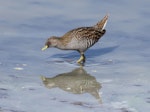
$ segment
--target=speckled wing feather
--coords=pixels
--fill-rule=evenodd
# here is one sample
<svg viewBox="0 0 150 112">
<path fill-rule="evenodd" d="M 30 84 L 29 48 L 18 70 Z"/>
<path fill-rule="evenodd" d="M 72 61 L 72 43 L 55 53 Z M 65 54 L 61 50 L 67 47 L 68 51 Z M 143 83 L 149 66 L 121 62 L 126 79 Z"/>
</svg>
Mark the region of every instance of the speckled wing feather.
<svg viewBox="0 0 150 112">
<path fill-rule="evenodd" d="M 106 32 L 104 31 L 99 31 L 92 27 L 83 27 L 75 29 L 70 32 L 70 36 L 73 38 L 77 38 L 78 40 L 87 39 L 98 39 Z"/>
<path fill-rule="evenodd" d="M 66 45 L 68 44 L 68 48 L 69 47 L 73 49 L 79 49 L 79 48 L 83 50 L 84 51 L 88 48 L 95 44 L 105 33 L 105 30 L 101 31 L 98 30 L 93 27 L 82 27 L 80 28 L 79 28 L 72 30 L 68 32 L 62 37 L 63 41 L 63 44 Z"/>
</svg>

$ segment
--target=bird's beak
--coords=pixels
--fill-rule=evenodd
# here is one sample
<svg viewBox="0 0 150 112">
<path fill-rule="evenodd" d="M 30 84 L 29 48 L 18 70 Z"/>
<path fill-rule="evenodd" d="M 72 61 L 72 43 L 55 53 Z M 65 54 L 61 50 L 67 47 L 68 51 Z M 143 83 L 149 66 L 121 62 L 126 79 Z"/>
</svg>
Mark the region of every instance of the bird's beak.
<svg viewBox="0 0 150 112">
<path fill-rule="evenodd" d="M 48 47 L 48 45 L 45 45 L 41 50 L 43 51 L 47 49 Z"/>
</svg>

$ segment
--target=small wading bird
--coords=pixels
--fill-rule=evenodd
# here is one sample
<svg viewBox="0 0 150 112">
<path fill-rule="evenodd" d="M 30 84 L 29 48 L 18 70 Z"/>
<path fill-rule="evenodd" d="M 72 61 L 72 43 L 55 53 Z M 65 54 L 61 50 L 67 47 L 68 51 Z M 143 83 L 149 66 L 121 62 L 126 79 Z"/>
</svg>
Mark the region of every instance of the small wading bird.
<svg viewBox="0 0 150 112">
<path fill-rule="evenodd" d="M 79 52 L 81 56 L 80 57 L 78 61 L 76 62 L 79 63 L 84 63 L 85 61 L 85 57 L 84 52 L 89 48 L 92 46 L 105 34 L 106 30 L 104 29 L 107 23 L 108 17 L 108 15 L 107 14 L 104 18 L 95 25 L 90 27 L 82 27 L 74 29 L 68 32 L 62 36 L 60 37 L 53 36 L 49 38 L 48 39 L 45 44 L 45 45 L 42 49 L 42 51 L 48 48 L 53 47 L 64 50 L 75 50 Z"/>
</svg>

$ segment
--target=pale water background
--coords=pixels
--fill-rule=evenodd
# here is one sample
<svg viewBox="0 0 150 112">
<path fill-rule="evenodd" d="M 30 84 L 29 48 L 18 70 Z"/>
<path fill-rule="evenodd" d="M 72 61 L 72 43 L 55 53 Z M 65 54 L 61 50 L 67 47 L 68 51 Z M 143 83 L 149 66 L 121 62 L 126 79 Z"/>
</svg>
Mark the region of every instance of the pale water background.
<svg viewBox="0 0 150 112">
<path fill-rule="evenodd" d="M 1 0 L 0 3 L 0 112 L 149 112 L 150 110 L 150 39 L 149 35 L 150 29 L 150 0 L 83 0 Z M 99 42 L 89 50 L 86 53 L 87 61 L 82 70 L 75 62 L 79 57 L 78 53 L 74 51 L 63 51 L 56 49 L 49 49 L 43 52 L 41 50 L 47 38 L 53 35 L 60 36 L 74 28 L 82 26 L 90 26 L 95 24 L 107 14 L 109 12 L 109 20 L 106 28 L 107 32 Z"/>
</svg>

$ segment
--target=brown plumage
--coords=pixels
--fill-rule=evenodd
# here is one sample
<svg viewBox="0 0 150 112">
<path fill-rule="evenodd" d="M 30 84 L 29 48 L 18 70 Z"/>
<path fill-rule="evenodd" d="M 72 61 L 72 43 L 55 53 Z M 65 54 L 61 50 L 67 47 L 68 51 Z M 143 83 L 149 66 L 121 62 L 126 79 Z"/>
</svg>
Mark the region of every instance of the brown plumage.
<svg viewBox="0 0 150 112">
<path fill-rule="evenodd" d="M 41 49 L 44 50 L 50 47 L 55 47 L 59 49 L 66 50 L 74 50 L 78 51 L 81 55 L 80 59 L 76 62 L 80 63 L 84 63 L 85 61 L 85 57 L 84 53 L 88 48 L 92 46 L 105 34 L 106 30 L 104 29 L 108 19 L 108 15 L 106 15 L 102 20 L 95 25 L 90 27 L 82 27 L 74 29 L 68 32 L 61 37 L 51 36 L 53 37 L 48 38 L 48 39 L 45 44 L 45 45 L 46 46 Z"/>
</svg>

